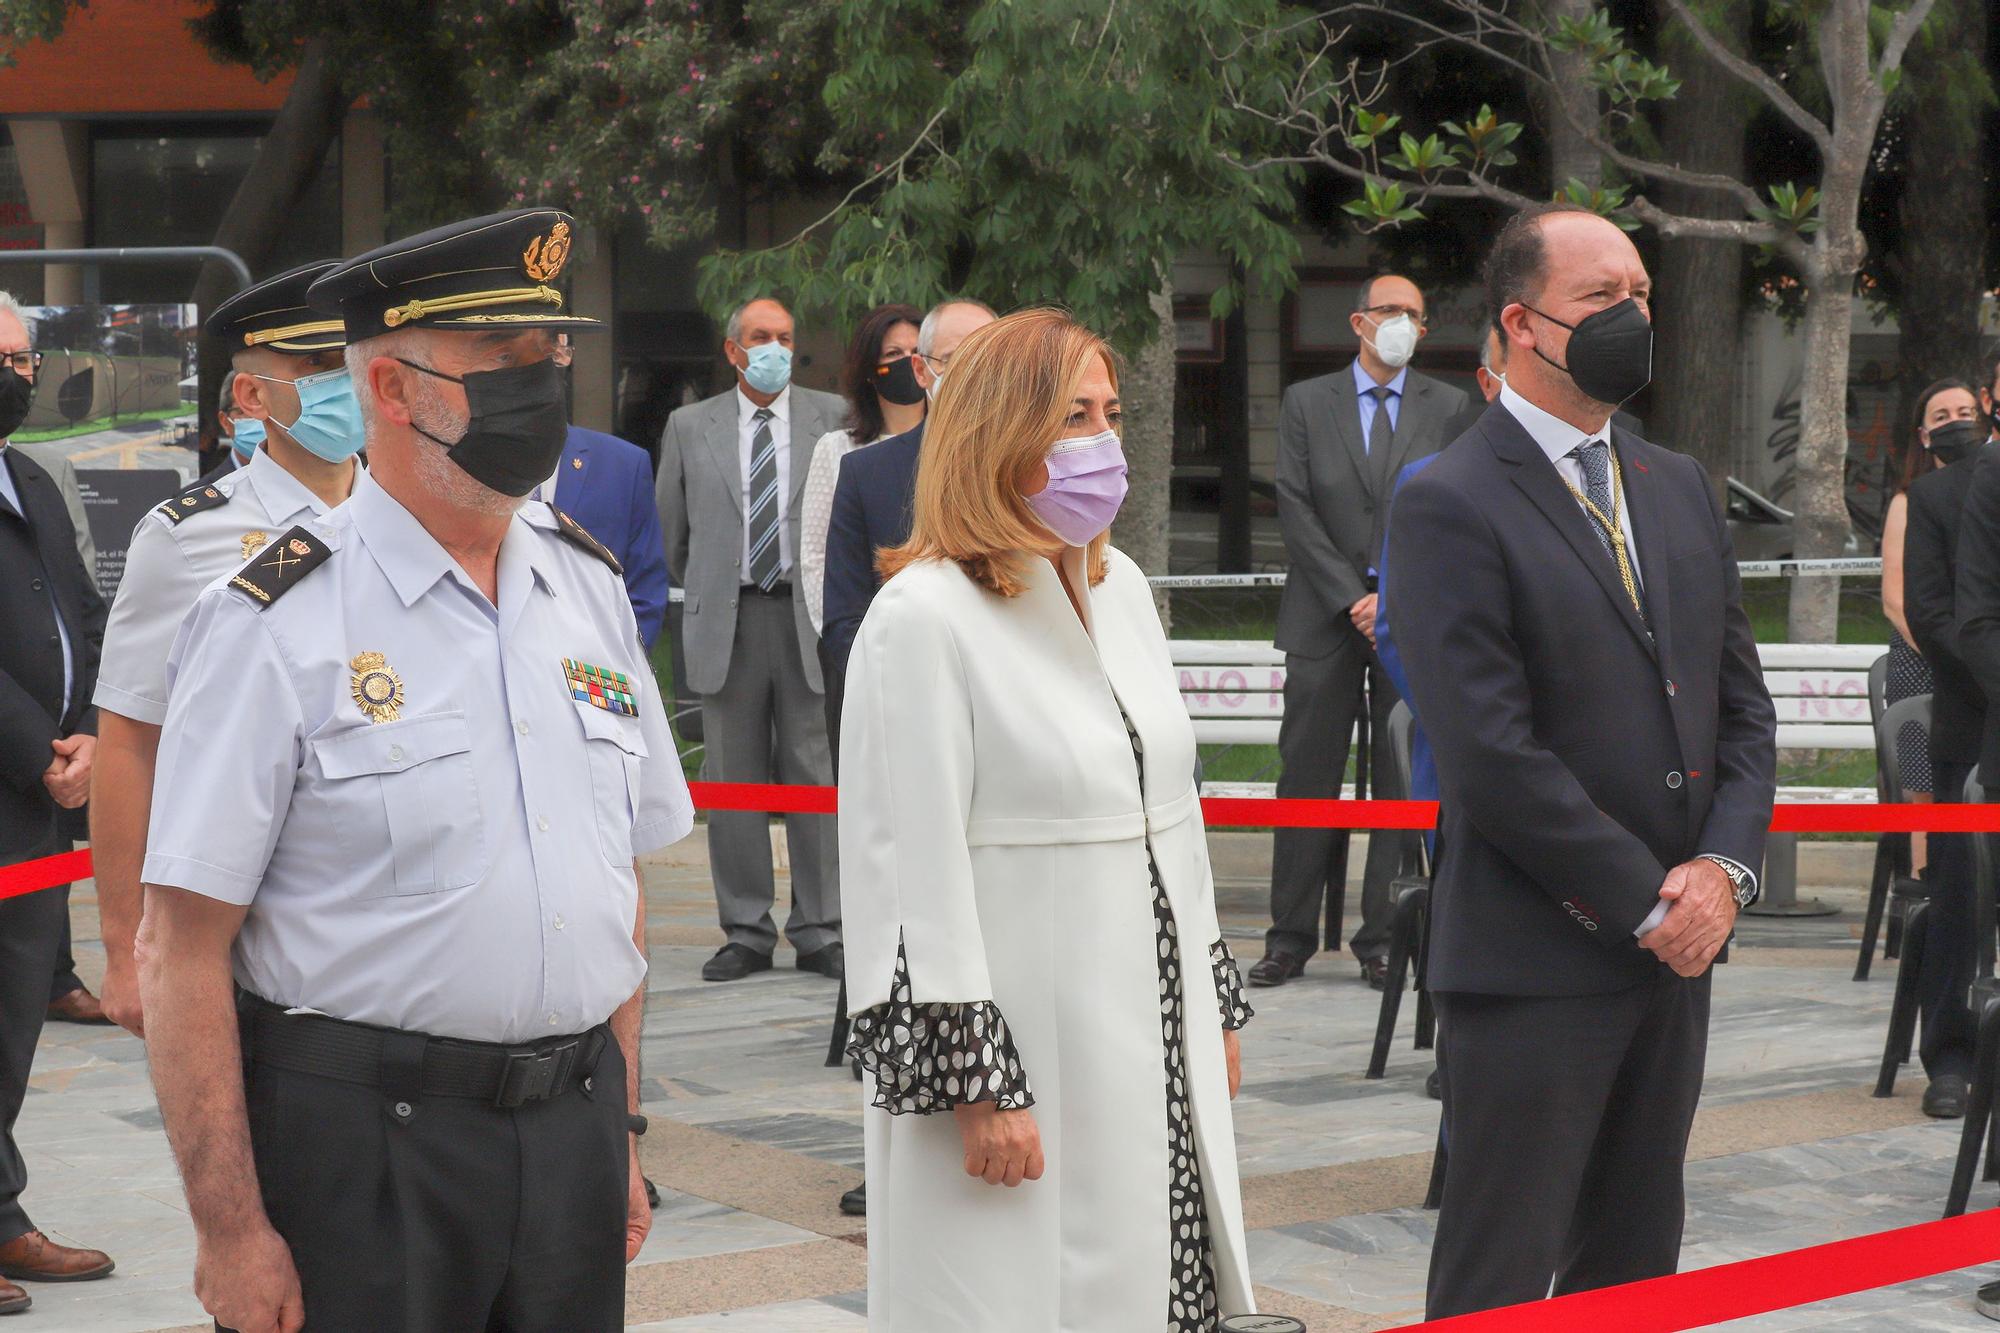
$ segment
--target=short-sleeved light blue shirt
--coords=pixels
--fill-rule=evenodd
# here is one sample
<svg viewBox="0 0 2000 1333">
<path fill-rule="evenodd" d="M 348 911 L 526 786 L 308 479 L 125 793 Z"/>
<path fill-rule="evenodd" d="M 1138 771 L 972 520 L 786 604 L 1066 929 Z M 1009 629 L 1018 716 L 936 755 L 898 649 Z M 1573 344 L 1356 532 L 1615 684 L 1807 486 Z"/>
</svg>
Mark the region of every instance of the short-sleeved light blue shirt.
<svg viewBox="0 0 2000 1333">
<path fill-rule="evenodd" d="M 550 508 L 531 501 L 513 521 L 500 548 L 496 608 L 410 513 L 372 478 L 361 476 L 349 502 L 309 525 L 333 553 L 267 606 L 218 580 L 197 599 L 174 644 L 143 879 L 250 908 L 233 953 L 238 982 L 274 1003 L 436 1036 L 511 1042 L 582 1031 L 604 1020 L 639 987 L 646 965 L 632 938 L 637 902 L 633 858 L 684 837 L 692 827 L 692 804 L 623 585 L 607 564 L 563 538 Z M 624 674 L 637 711 L 627 714 L 575 699 L 567 662 Z M 357 697 L 362 676 L 386 668 L 402 682 L 397 718 L 387 721 Z"/>
</svg>

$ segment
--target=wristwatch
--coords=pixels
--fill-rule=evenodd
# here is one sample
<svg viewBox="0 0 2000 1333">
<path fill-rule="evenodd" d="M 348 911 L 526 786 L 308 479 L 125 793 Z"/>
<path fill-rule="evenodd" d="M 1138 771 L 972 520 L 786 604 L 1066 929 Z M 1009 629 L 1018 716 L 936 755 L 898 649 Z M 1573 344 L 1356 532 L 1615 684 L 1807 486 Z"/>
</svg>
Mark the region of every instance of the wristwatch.
<svg viewBox="0 0 2000 1333">
<path fill-rule="evenodd" d="M 1719 867 L 1732 883 L 1735 902 L 1739 909 L 1747 908 L 1758 896 L 1757 884 L 1753 875 L 1744 867 L 1726 858 L 1716 855 L 1704 855 L 1699 859 L 1706 859 Z"/>
</svg>

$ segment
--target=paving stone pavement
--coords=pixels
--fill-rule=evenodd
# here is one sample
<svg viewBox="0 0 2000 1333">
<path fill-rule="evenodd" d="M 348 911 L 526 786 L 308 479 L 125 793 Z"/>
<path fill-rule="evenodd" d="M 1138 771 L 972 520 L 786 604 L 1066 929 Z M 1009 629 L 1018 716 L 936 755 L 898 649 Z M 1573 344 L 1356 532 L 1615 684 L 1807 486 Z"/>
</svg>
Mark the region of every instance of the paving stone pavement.
<svg viewBox="0 0 2000 1333">
<path fill-rule="evenodd" d="M 651 1132 L 643 1142 L 645 1166 L 665 1196 L 651 1236 L 628 1280 L 628 1326 L 648 1331 L 737 1330 L 802 1333 L 866 1328 L 864 1226 L 836 1212 L 837 1194 L 860 1179 L 860 1089 L 845 1069 L 823 1067 L 835 986 L 794 970 L 784 949 L 773 972 L 727 986 L 701 984 L 697 968 L 719 942 L 698 836 L 646 872 L 654 959 L 643 1058 Z M 1811 891 L 1848 909 L 1834 919 L 1746 922 L 1736 958 L 1717 975 L 1707 1086 L 1689 1168 L 1689 1216 L 1682 1267 L 1696 1268 L 1933 1219 L 1944 1196 L 1957 1134 L 1918 1113 L 1921 1074 L 1905 1073 L 1892 1100 L 1869 1097 L 1889 1002 L 1893 964 L 1862 985 L 1850 981 L 1858 893 L 1840 885 Z M 1298 983 L 1252 995 L 1260 1014 L 1245 1034 L 1245 1084 L 1236 1114 L 1254 1276 L 1264 1308 L 1298 1315 L 1315 1332 L 1386 1329 L 1418 1319 L 1434 1216 L 1420 1209 L 1438 1111 L 1421 1093 L 1431 1056 L 1410 1049 L 1410 1005 L 1385 1079 L 1362 1079 L 1378 1003 L 1347 959 L 1320 956 Z M 207 1328 L 190 1286 L 194 1241 L 137 1040 L 113 1029 L 53 1025 L 47 1029 L 18 1135 L 32 1172 L 28 1208 L 58 1240 L 110 1250 L 119 1271 L 102 1283 L 33 1287 L 35 1309 L 8 1324 L 8 1332 L 124 1333 Z M 1971 1310 L 1972 1270 L 1734 1323 L 1728 1329 L 1968 1330 L 1994 1327 Z M 1246 964 L 1259 954 L 1263 887 L 1246 879 L 1222 886 L 1224 926 Z M 85 883 L 72 902 L 80 965 L 93 982 L 102 966 L 92 897 Z M 1994 1206 L 1996 1188 L 1983 1185 L 1974 1205 Z"/>
</svg>

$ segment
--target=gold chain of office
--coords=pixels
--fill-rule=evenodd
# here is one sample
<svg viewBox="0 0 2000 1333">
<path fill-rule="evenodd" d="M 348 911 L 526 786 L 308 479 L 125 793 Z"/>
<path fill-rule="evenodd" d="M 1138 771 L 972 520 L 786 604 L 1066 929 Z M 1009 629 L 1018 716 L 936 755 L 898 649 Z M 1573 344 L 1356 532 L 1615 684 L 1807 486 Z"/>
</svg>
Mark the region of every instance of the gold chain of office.
<svg viewBox="0 0 2000 1333">
<path fill-rule="evenodd" d="M 1622 488 L 1622 471 L 1616 451 L 1607 444 L 1611 478 L 1611 515 L 1607 516 L 1586 494 L 1564 478 L 1565 485 L 1590 516 L 1608 536 L 1621 582 L 1636 611 L 1643 620 L 1644 610 L 1634 575 L 1626 537 L 1617 519 Z M 1583 448 L 1591 447 L 1591 442 L 1586 442 Z"/>
</svg>

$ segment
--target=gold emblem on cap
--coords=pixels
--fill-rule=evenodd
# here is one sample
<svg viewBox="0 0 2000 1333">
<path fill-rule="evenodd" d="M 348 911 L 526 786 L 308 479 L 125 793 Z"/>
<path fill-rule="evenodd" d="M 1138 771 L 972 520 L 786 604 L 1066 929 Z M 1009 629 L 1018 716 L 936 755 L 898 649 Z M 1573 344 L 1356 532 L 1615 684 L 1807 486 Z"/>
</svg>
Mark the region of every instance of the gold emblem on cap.
<svg viewBox="0 0 2000 1333">
<path fill-rule="evenodd" d="M 570 227 L 566 221 L 558 221 L 546 237 L 536 237 L 529 245 L 522 258 L 523 267 L 527 276 L 538 282 L 554 281 L 564 267 L 571 251 Z"/>
<path fill-rule="evenodd" d="M 269 535 L 261 530 L 250 530 L 240 536 L 241 559 L 247 560 L 269 542 Z"/>
<path fill-rule="evenodd" d="M 398 720 L 400 707 L 404 701 L 404 685 L 399 673 L 387 665 L 383 653 L 365 650 L 351 658 L 351 693 L 356 703 L 374 724 Z"/>
</svg>

